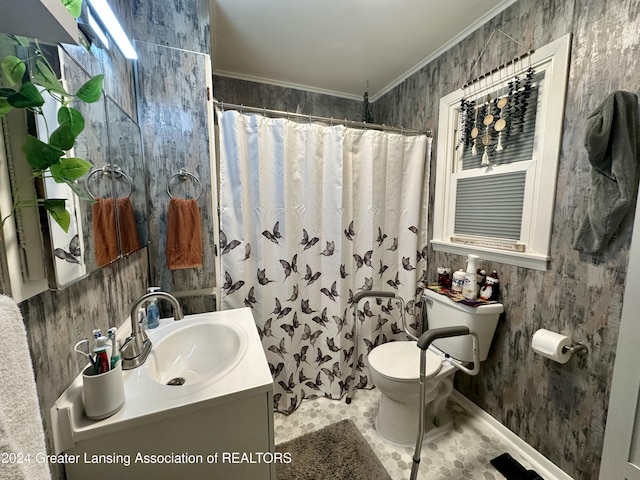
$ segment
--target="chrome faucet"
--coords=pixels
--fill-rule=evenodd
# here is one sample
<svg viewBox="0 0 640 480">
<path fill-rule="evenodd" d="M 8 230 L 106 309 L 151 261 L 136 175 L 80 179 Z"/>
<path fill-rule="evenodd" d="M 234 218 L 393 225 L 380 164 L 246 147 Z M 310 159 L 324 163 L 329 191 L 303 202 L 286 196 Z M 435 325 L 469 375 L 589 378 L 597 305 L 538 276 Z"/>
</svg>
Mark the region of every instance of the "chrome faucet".
<svg viewBox="0 0 640 480">
<path fill-rule="evenodd" d="M 133 302 L 130 315 L 131 323 L 131 334 L 122 346 L 120 350 L 122 358 L 122 368 L 125 370 L 137 368 L 145 362 L 151 350 L 152 344 L 139 320 L 137 316 L 139 307 L 151 299 L 164 299 L 170 302 L 173 306 L 174 320 L 177 321 L 184 318 L 182 310 L 176 298 L 165 292 L 158 291 L 156 292 L 150 292 L 145 294 Z"/>
</svg>

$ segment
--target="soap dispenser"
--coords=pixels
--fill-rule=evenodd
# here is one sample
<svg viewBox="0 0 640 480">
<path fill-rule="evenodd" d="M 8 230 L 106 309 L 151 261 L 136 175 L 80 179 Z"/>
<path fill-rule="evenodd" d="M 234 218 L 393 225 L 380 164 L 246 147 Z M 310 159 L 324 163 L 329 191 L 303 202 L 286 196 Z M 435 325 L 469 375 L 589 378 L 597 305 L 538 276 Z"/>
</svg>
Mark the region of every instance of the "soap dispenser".
<svg viewBox="0 0 640 480">
<path fill-rule="evenodd" d="M 467 264 L 466 275 L 462 291 L 462 295 L 469 300 L 476 300 L 478 297 L 478 290 L 477 261 L 480 258 L 476 255 L 470 254 L 467 260 Z"/>
<path fill-rule="evenodd" d="M 159 325 L 159 310 L 156 297 L 154 298 L 147 304 L 147 315 L 146 320 L 148 330 L 149 329 L 157 328 Z M 150 287 L 146 290 L 151 293 L 161 290 L 159 287 Z"/>
</svg>

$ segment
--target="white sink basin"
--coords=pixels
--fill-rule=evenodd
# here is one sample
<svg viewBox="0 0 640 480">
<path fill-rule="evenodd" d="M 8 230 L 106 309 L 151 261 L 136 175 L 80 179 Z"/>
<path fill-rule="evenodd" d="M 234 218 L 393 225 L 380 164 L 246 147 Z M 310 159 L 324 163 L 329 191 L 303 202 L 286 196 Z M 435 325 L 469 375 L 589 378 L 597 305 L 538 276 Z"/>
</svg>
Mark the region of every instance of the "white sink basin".
<svg viewBox="0 0 640 480">
<path fill-rule="evenodd" d="M 152 350 L 146 362 L 142 367 L 146 369 L 149 376 L 159 384 L 177 387 L 185 385 L 193 385 L 223 374 L 235 364 L 242 350 L 242 341 L 240 332 L 225 324 L 203 323 L 192 325 L 186 324 L 181 328 L 153 343 Z"/>
<path fill-rule="evenodd" d="M 186 395 L 205 387 L 222 378 L 237 365 L 247 350 L 247 333 L 232 322 L 224 321 L 213 321 L 205 316 L 193 315 L 179 321 L 162 322 L 161 327 L 147 332 L 153 344 L 149 358 L 139 367 L 131 371 L 136 383 L 128 389 L 127 394 L 141 399 L 153 398 L 158 400 Z"/>
</svg>

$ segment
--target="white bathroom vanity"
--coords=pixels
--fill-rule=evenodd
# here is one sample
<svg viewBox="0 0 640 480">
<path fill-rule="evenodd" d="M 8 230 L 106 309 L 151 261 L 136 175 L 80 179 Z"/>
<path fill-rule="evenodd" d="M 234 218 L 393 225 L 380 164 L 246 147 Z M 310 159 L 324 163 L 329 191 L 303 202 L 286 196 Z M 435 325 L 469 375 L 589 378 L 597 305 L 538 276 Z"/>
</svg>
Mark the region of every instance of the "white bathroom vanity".
<svg viewBox="0 0 640 480">
<path fill-rule="evenodd" d="M 250 308 L 186 316 L 183 320 L 162 319 L 159 327 L 147 333 L 153 344 L 151 354 L 145 363 L 137 368 L 123 372 L 125 399 L 123 407 L 111 417 L 97 422 L 85 417 L 82 395 L 82 379 L 81 374 L 60 397 L 51 409 L 56 457 L 50 460 L 64 462 L 68 479 L 194 479 L 275 479 L 276 464 L 279 460 L 275 452 L 273 426 L 273 382 Z M 166 384 L 174 378 L 185 378 L 184 385 Z"/>
</svg>

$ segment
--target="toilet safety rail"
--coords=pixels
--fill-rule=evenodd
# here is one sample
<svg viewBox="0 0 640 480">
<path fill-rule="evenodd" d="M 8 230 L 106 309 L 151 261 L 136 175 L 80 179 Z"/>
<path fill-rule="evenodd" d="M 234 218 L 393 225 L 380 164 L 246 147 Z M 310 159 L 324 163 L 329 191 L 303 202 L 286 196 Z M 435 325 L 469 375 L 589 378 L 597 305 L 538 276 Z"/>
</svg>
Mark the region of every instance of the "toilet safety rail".
<svg viewBox="0 0 640 480">
<path fill-rule="evenodd" d="M 454 326 L 431 329 L 424 332 L 417 341 L 417 347 L 421 349 L 420 356 L 420 393 L 418 421 L 418 432 L 414 454 L 410 480 L 416 480 L 418 472 L 422 444 L 424 433 L 425 417 L 424 419 L 425 411 L 426 382 L 430 379 L 437 375 L 442 367 L 442 363 L 439 367 L 433 374 L 426 376 L 426 351 L 433 341 L 437 339 L 458 336 L 471 335 L 473 343 L 473 358 L 474 368 L 470 369 L 462 366 L 459 362 L 452 362 L 456 367 L 461 369 L 471 375 L 476 375 L 479 370 L 479 340 L 476 333 L 470 331 L 468 327 L 464 326 Z"/>
<path fill-rule="evenodd" d="M 477 336 L 474 332 L 466 333 L 473 336 L 473 341 L 472 345 L 473 353 L 473 368 L 468 368 L 466 365 L 450 356 L 447 356 L 447 361 L 456 368 L 471 376 L 476 376 L 479 372 L 479 341 Z M 429 330 L 428 314 L 426 306 L 423 306 L 422 315 L 423 313 L 422 319 L 425 332 L 430 331 L 435 331 L 440 329 L 435 329 Z M 422 300 L 424 304 L 433 305 L 433 300 L 423 295 Z M 454 326 L 452 327 L 445 327 L 448 328 L 459 328 Z"/>
<path fill-rule="evenodd" d="M 354 343 L 353 361 L 349 387 L 345 403 L 350 404 L 353 396 L 353 391 L 355 383 L 356 371 L 358 360 L 358 322 L 357 320 L 358 304 L 363 298 L 397 298 L 401 304 L 401 318 L 404 331 L 412 340 L 416 341 L 419 339 L 412 334 L 407 327 L 405 315 L 405 303 L 402 297 L 398 296 L 393 292 L 379 291 L 372 290 L 359 292 L 353 295 L 352 302 L 354 309 L 353 333 Z"/>
</svg>

